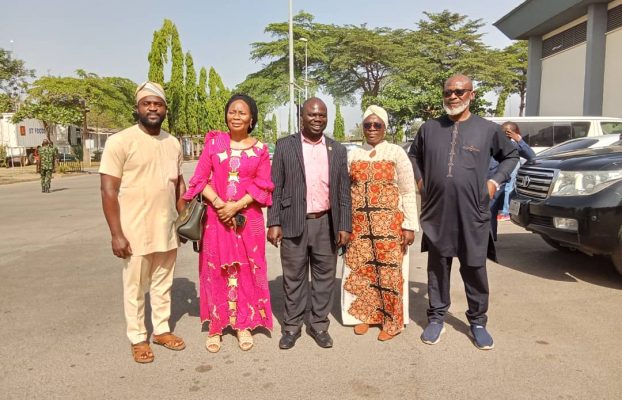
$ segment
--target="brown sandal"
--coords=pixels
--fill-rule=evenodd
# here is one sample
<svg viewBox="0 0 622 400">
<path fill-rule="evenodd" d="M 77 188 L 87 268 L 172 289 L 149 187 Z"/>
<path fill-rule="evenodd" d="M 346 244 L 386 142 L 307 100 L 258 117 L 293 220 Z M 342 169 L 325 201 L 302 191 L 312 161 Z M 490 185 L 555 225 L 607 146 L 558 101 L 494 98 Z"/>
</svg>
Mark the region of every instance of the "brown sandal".
<svg viewBox="0 0 622 400">
<path fill-rule="evenodd" d="M 184 350 L 186 346 L 183 339 L 169 332 L 158 335 L 153 335 L 153 343 L 160 345 L 168 349 L 178 351 Z"/>
<path fill-rule="evenodd" d="M 357 335 L 363 335 L 367 333 L 369 328 L 369 325 L 365 323 L 363 323 L 355 325 L 354 329 L 354 333 Z"/>
<path fill-rule="evenodd" d="M 143 341 L 132 345 L 131 346 L 133 357 L 135 362 L 140 363 L 150 363 L 154 361 L 154 356 L 149 345 L 147 341 Z"/>
<path fill-rule="evenodd" d="M 387 341 L 392 339 L 399 334 L 399 332 L 394 335 L 391 334 L 383 330 L 382 329 L 377 338 L 380 341 Z"/>
</svg>

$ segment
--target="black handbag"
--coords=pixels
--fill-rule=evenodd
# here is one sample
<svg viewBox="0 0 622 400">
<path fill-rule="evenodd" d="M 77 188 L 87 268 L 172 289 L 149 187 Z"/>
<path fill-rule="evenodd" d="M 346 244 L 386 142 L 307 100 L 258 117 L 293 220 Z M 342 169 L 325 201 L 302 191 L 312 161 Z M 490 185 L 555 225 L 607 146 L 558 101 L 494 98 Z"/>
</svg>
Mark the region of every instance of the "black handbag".
<svg viewBox="0 0 622 400">
<path fill-rule="evenodd" d="M 196 252 L 199 252 L 202 238 L 204 218 L 206 211 L 206 206 L 202 199 L 202 195 L 198 194 L 191 201 L 187 202 L 184 208 L 179 215 L 175 223 L 177 233 L 179 236 L 182 242 L 191 241 L 193 242 L 193 247 Z"/>
</svg>

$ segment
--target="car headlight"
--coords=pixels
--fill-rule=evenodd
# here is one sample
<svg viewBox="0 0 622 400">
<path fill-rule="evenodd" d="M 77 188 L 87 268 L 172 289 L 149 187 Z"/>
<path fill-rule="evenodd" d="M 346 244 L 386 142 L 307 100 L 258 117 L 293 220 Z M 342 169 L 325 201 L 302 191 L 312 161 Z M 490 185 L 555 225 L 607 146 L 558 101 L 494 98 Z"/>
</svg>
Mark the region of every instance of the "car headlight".
<svg viewBox="0 0 622 400">
<path fill-rule="evenodd" d="M 618 181 L 622 179 L 622 170 L 612 170 L 610 171 L 560 171 L 557 176 L 554 182 L 551 196 L 573 196 L 590 195 L 598 192 Z"/>
</svg>

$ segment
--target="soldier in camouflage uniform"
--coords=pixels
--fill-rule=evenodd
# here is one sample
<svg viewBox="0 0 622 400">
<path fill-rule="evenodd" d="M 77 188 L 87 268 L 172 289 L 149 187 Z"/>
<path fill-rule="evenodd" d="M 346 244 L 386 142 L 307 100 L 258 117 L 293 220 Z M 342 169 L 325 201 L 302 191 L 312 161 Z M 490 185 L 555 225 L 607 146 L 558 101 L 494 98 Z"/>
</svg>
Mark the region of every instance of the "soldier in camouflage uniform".
<svg viewBox="0 0 622 400">
<path fill-rule="evenodd" d="M 54 167 L 54 163 L 56 158 L 58 154 L 58 150 L 51 143 L 48 139 L 44 139 L 41 146 L 38 149 L 40 167 L 41 181 L 42 193 L 50 193 L 51 182 L 52 178 L 52 172 Z"/>
</svg>

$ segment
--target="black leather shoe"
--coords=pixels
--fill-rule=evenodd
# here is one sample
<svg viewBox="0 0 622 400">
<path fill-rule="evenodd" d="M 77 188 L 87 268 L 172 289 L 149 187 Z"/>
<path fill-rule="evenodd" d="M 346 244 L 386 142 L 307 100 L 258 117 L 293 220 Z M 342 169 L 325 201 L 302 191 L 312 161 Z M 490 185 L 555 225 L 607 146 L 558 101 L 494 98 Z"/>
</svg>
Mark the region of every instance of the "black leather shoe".
<svg viewBox="0 0 622 400">
<path fill-rule="evenodd" d="M 279 342 L 279 348 L 282 349 L 290 349 L 294 347 L 297 340 L 301 335 L 300 331 L 296 332 L 287 331 L 283 331 L 282 336 Z"/>
<path fill-rule="evenodd" d="M 333 345 L 333 341 L 331 337 L 328 332 L 329 331 L 317 331 L 313 329 L 310 329 L 309 332 L 310 336 L 314 339 L 318 346 L 319 346 L 323 348 L 331 348 Z"/>
</svg>

